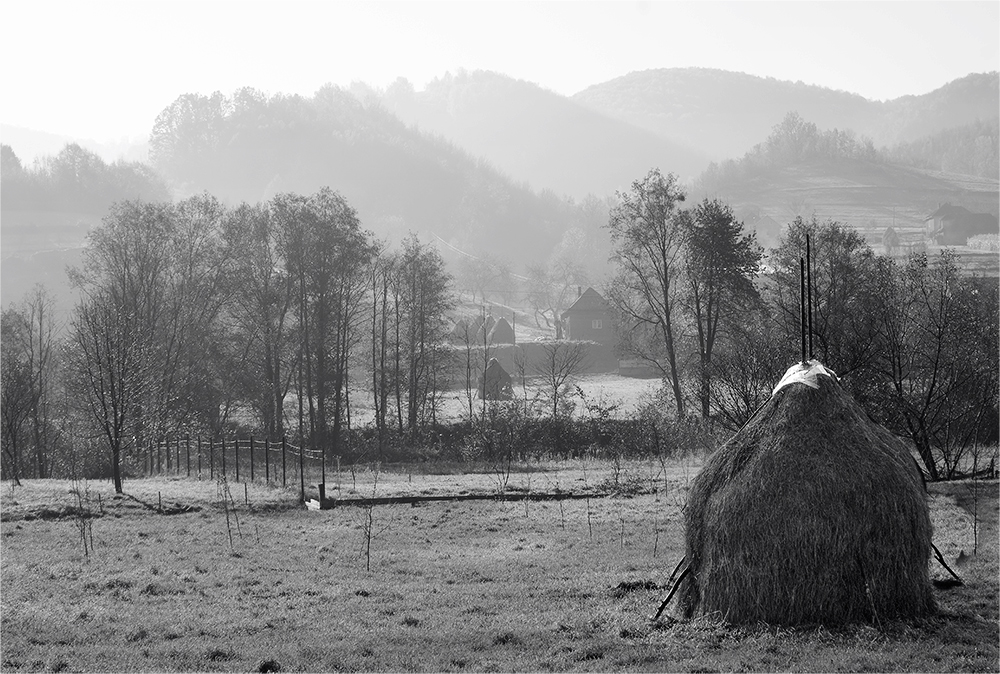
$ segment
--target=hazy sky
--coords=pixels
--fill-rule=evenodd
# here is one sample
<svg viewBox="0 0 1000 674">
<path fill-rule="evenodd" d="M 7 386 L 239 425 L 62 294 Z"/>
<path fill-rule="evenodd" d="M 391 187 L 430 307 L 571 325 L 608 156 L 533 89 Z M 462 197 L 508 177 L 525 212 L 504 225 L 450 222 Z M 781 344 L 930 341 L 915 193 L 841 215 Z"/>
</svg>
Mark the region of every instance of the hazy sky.
<svg viewBox="0 0 1000 674">
<path fill-rule="evenodd" d="M 668 67 L 711 67 L 815 84 L 879 99 L 925 93 L 967 73 L 1000 70 L 1000 2 L 756 2 L 575 2 L 484 1 L 462 2 L 299 2 L 184 0 L 74 1 L 4 0 L 0 3 L 2 80 L 0 122 L 101 141 L 147 134 L 157 114 L 181 93 L 229 92 L 246 85 L 269 92 L 312 94 L 325 82 L 347 85 L 356 80 L 383 87 L 402 75 L 419 89 L 430 80 L 461 68 L 495 70 L 567 95 L 632 71 Z"/>
</svg>

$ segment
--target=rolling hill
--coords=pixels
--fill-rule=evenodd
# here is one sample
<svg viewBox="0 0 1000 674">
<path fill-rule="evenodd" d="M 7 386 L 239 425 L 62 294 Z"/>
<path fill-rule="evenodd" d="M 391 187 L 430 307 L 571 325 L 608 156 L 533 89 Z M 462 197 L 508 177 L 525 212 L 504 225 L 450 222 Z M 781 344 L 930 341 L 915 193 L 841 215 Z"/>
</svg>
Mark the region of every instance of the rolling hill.
<svg viewBox="0 0 1000 674">
<path fill-rule="evenodd" d="M 901 97 L 887 102 L 871 101 L 859 95 L 806 84 L 706 68 L 671 68 L 636 72 L 588 87 L 571 98 L 593 110 L 630 123 L 669 140 L 687 142 L 717 160 L 741 156 L 763 137 L 792 110 L 824 129 L 850 129 L 856 134 L 870 137 L 879 146 L 908 141 L 955 126 L 997 117 L 1000 106 L 1000 75 L 996 72 L 968 75 L 927 94 Z"/>
<path fill-rule="evenodd" d="M 409 231 L 422 232 L 426 241 L 434 234 L 462 250 L 488 250 L 518 262 L 543 260 L 575 218 L 577 209 L 549 192 L 536 192 L 502 174 L 487 161 L 473 156 L 444 139 L 407 126 L 377 102 L 362 102 L 344 89 L 326 85 L 311 98 L 277 95 L 269 97 L 247 88 L 228 96 L 183 95 L 161 113 L 151 134 L 151 157 L 157 170 L 186 193 L 206 191 L 231 204 L 265 200 L 279 192 L 312 193 L 326 185 L 340 192 L 357 211 L 365 227 L 398 242 Z"/>
<path fill-rule="evenodd" d="M 647 130 L 590 109 L 573 100 L 544 89 L 535 84 L 487 71 L 476 71 L 438 77 L 418 93 L 406 80 L 400 80 L 383 92 L 369 91 L 405 123 L 444 138 L 474 155 L 483 157 L 516 181 L 525 181 L 535 190 L 547 189 L 579 199 L 589 194 L 603 196 L 625 188 L 655 165 L 665 166 L 687 180 L 702 170 L 708 164 L 708 156 L 684 143 L 667 140 Z"/>
</svg>

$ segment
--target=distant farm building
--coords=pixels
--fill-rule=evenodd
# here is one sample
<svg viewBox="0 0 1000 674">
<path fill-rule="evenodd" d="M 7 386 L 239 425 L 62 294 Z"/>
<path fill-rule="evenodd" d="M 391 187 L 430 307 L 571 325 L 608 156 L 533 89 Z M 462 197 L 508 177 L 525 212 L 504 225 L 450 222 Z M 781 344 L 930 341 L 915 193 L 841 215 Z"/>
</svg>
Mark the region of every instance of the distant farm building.
<svg viewBox="0 0 1000 674">
<path fill-rule="evenodd" d="M 576 302 L 563 312 L 561 317 L 566 328 L 565 339 L 579 341 L 592 341 L 611 346 L 615 341 L 615 332 L 612 325 L 610 309 L 606 300 L 591 286 L 577 298 Z"/>
<path fill-rule="evenodd" d="M 510 400 L 513 396 L 512 381 L 510 376 L 496 358 L 491 358 L 483 374 L 477 382 L 478 394 L 479 399 L 492 400 Z"/>
<path fill-rule="evenodd" d="M 1000 223 L 997 216 L 989 213 L 974 213 L 961 206 L 956 206 L 946 203 L 925 219 L 925 235 L 928 240 L 943 246 L 965 246 L 969 238 L 978 235 L 1000 233 Z"/>
<path fill-rule="evenodd" d="M 504 317 L 500 317 L 493 326 L 489 334 L 489 343 L 494 345 L 499 344 L 515 344 L 515 336 L 513 328 Z"/>
<path fill-rule="evenodd" d="M 475 344 L 485 344 L 490 333 L 495 324 L 495 319 L 490 315 L 486 316 L 484 321 L 479 324 L 475 338 Z"/>
</svg>

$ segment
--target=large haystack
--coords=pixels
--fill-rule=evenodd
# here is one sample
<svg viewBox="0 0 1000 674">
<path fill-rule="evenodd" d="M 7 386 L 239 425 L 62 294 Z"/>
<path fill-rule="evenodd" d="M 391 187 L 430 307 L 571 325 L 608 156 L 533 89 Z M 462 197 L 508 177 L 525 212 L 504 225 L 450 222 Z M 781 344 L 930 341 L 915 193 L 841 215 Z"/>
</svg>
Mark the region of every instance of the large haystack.
<svg viewBox="0 0 1000 674">
<path fill-rule="evenodd" d="M 731 623 L 826 624 L 921 616 L 934 610 L 928 567 L 932 533 L 922 476 L 906 447 L 883 427 L 871 421 L 861 407 L 817 361 L 792 367 L 769 401 L 750 422 L 712 456 L 693 482 L 686 512 L 686 560 L 689 572 L 680 591 L 681 608 L 687 617 L 714 614 Z"/>
</svg>

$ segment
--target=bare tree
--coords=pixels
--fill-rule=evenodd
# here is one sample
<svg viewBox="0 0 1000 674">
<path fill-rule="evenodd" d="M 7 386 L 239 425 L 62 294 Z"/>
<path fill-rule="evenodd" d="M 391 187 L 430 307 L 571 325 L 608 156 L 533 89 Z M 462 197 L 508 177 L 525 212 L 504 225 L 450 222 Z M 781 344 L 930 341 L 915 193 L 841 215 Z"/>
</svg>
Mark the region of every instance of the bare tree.
<svg viewBox="0 0 1000 674">
<path fill-rule="evenodd" d="M 434 404 L 437 394 L 435 374 L 443 356 L 440 349 L 447 331 L 445 312 L 452 307 L 450 288 L 451 278 L 445 269 L 443 260 L 437 250 L 422 244 L 414 234 L 404 241 L 398 265 L 399 281 L 404 294 L 403 312 L 399 318 L 406 324 L 407 392 L 407 427 L 412 433 L 421 421 L 434 412 Z"/>
<path fill-rule="evenodd" d="M 813 341 L 816 356 L 843 377 L 849 377 L 854 371 L 868 368 L 876 354 L 878 330 L 876 317 L 870 310 L 878 298 L 875 257 L 862 235 L 836 221 L 819 222 L 815 217 L 808 221 L 798 217 L 790 224 L 779 246 L 770 256 L 770 263 L 774 268 L 774 282 L 771 286 L 771 301 L 776 310 L 775 317 L 784 332 L 784 343 L 790 355 L 795 354 L 800 343 L 800 259 L 806 258 L 806 235 L 810 236 L 812 264 L 813 312 Z"/>
<path fill-rule="evenodd" d="M 282 193 L 273 200 L 273 217 L 277 218 L 282 232 L 282 249 L 287 271 L 296 293 L 296 313 L 300 355 L 305 373 L 304 390 L 298 391 L 308 404 L 310 437 L 313 442 L 336 453 L 339 447 L 341 426 L 346 421 L 348 368 L 353 348 L 358 344 L 358 329 L 368 314 L 363 303 L 368 290 L 370 262 L 376 250 L 369 233 L 362 230 L 356 212 L 341 195 L 326 187 L 310 197 Z"/>
<path fill-rule="evenodd" d="M 997 327 L 998 301 L 995 284 L 984 284 L 962 275 L 955 254 L 947 248 L 936 260 L 929 260 L 926 255 L 914 255 L 902 269 L 885 259 L 886 272 L 879 294 L 881 301 L 872 308 L 880 322 L 881 338 L 877 368 L 891 386 L 889 423 L 912 440 L 931 479 L 955 476 L 964 453 L 996 432 L 998 384 Z"/>
<path fill-rule="evenodd" d="M 393 374 L 388 357 L 392 347 L 390 340 L 394 316 L 391 311 L 390 292 L 393 285 L 395 257 L 385 249 L 384 244 L 380 244 L 379 250 L 372 260 L 371 267 L 371 290 L 372 294 L 371 311 L 372 394 L 374 413 L 374 419 L 378 435 L 378 443 L 380 455 L 385 449 L 388 427 L 388 406 L 391 389 L 390 379 Z"/>
<path fill-rule="evenodd" d="M 555 341 L 542 344 L 542 355 L 538 361 L 532 363 L 532 370 L 542 381 L 545 393 L 545 399 L 550 410 L 552 419 L 557 420 L 560 415 L 560 408 L 569 394 L 568 382 L 587 367 L 589 359 L 588 343 L 572 341 Z"/>
<path fill-rule="evenodd" d="M 247 354 L 245 367 L 228 379 L 235 384 L 242 383 L 244 392 L 249 389 L 256 392 L 252 401 L 258 411 L 264 433 L 269 437 L 277 437 L 283 430 L 284 399 L 290 387 L 293 371 L 290 338 L 290 314 L 294 297 L 294 288 L 284 267 L 277 221 L 272 218 L 269 205 L 241 205 L 226 214 L 223 225 L 224 238 L 233 267 L 231 299 L 226 308 L 233 335 L 239 342 L 239 352 Z M 248 373 L 248 377 L 238 377 L 242 373 Z"/>
<path fill-rule="evenodd" d="M 106 445 L 116 493 L 123 493 L 121 465 L 124 451 L 133 435 L 130 428 L 145 396 L 145 387 L 149 374 L 145 335 L 137 316 L 117 295 L 114 288 L 99 287 L 88 292 L 76 309 L 71 328 L 71 342 L 75 388 L 80 391 L 83 404 Z"/>
<path fill-rule="evenodd" d="M 28 325 L 23 314 L 14 309 L 3 310 L 0 322 L 0 340 L 4 344 L 0 354 L 0 418 L 5 474 L 15 485 L 20 485 L 24 424 L 30 419 L 34 405 L 34 391 L 32 369 L 25 355 L 24 345 L 27 340 Z"/>
<path fill-rule="evenodd" d="M 673 174 L 662 175 L 658 169 L 652 169 L 644 179 L 635 181 L 628 193 L 618 193 L 619 204 L 611 210 L 608 226 L 611 235 L 616 273 L 609 287 L 609 300 L 621 316 L 621 329 L 639 339 L 628 340 L 639 356 L 657 365 L 670 380 L 678 416 L 683 418 L 685 410 L 678 355 L 678 317 L 683 265 L 683 247 L 688 213 L 677 208 L 678 203 L 684 201 L 685 196 Z M 667 361 L 665 367 L 660 361 L 661 356 Z"/>
<path fill-rule="evenodd" d="M 42 285 L 36 285 L 25 300 L 24 313 L 27 323 L 27 339 L 26 346 L 28 363 L 32 374 L 32 389 L 33 407 L 31 416 L 33 441 L 36 461 L 36 473 L 39 478 L 45 478 L 49 470 L 50 458 L 46 456 L 53 439 L 51 434 L 53 421 L 51 414 L 53 390 L 54 351 L 55 343 L 54 335 L 56 328 L 53 320 L 54 308 L 54 298 Z"/>
</svg>

